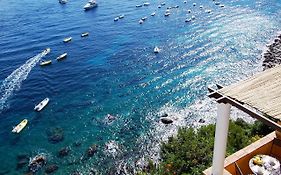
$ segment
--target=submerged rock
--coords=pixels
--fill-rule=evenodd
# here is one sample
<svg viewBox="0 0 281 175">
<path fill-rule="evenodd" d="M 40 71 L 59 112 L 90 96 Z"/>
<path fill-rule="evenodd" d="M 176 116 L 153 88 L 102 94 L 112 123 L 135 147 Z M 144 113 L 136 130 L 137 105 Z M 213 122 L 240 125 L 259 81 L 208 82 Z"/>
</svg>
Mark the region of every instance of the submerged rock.
<svg viewBox="0 0 281 175">
<path fill-rule="evenodd" d="M 98 145 L 94 144 L 88 148 L 86 152 L 87 157 L 92 157 L 97 151 L 97 146 Z"/>
<path fill-rule="evenodd" d="M 27 165 L 28 165 L 29 161 L 29 156 L 26 154 L 21 154 L 17 156 L 17 165 L 16 169 L 19 170 L 17 169 L 21 169 Z"/>
<path fill-rule="evenodd" d="M 73 146 L 78 147 L 82 145 L 82 142 L 80 141 L 75 141 L 73 144 Z"/>
<path fill-rule="evenodd" d="M 58 155 L 58 157 L 62 157 L 60 158 L 67 156 L 68 156 L 69 152 L 70 152 L 70 148 L 68 147 L 63 147 L 63 148 L 59 150 Z"/>
<path fill-rule="evenodd" d="M 59 167 L 57 165 L 53 164 L 49 165 L 48 165 L 45 170 L 46 173 L 49 174 L 54 172 L 58 170 Z"/>
<path fill-rule="evenodd" d="M 60 142 L 64 139 L 64 135 L 63 130 L 64 129 L 57 127 L 53 128 L 50 128 L 47 132 L 48 137 L 48 141 L 52 143 L 56 143 Z"/>
<path fill-rule="evenodd" d="M 162 123 L 166 124 L 170 124 L 174 122 L 173 121 L 171 118 L 165 117 L 163 117 L 160 119 Z"/>
</svg>

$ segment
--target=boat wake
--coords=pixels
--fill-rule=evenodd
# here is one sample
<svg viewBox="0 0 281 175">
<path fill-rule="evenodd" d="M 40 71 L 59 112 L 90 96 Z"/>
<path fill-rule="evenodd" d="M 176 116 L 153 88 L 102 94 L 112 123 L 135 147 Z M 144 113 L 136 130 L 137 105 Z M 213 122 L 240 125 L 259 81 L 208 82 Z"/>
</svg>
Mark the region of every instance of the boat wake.
<svg viewBox="0 0 281 175">
<path fill-rule="evenodd" d="M 24 64 L 15 70 L 5 79 L 0 87 L 0 113 L 2 112 L 4 108 L 7 108 L 7 104 L 6 103 L 8 99 L 13 93 L 14 91 L 19 90 L 22 83 L 22 81 L 24 81 L 25 80 L 32 69 L 40 59 L 50 52 L 48 51 L 50 50 L 44 50 L 39 54 L 31 58 L 24 63 L 26 64 Z"/>
</svg>

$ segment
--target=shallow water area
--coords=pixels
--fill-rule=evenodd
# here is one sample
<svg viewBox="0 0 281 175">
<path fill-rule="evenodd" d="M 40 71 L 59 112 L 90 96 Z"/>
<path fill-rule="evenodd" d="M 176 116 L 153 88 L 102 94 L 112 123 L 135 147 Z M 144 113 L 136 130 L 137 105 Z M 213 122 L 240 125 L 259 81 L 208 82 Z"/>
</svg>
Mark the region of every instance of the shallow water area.
<svg viewBox="0 0 281 175">
<path fill-rule="evenodd" d="M 39 153 L 47 154 L 47 165 L 56 164 L 59 169 L 53 174 L 70 174 L 77 171 L 88 175 L 90 171 L 105 174 L 112 172 L 131 174 L 135 166 L 135 162 L 143 157 L 150 157 L 157 161 L 160 141 L 174 134 L 179 126 L 190 126 L 197 127 L 199 119 L 203 118 L 207 123 L 214 123 L 216 105 L 206 98 L 207 86 L 217 83 L 224 85 L 243 79 L 261 69 L 261 54 L 265 45 L 276 35 L 280 28 L 280 14 L 281 2 L 273 0 L 263 0 L 255 1 L 245 0 L 219 1 L 224 7 L 216 6 L 213 1 L 188 0 L 186 4 L 179 0 L 173 1 L 166 1 L 166 5 L 158 8 L 162 1 L 149 1 L 151 5 L 135 8 L 143 1 L 98 1 L 98 8 L 83 12 L 84 2 L 70 0 L 63 6 L 56 1 L 12 0 L 10 1 L 0 1 L 0 51 L 0 144 L 0 174 L 23 174 L 27 170 L 27 165 L 21 168 L 17 167 L 19 154 L 33 157 Z M 38 66 L 39 57 L 34 57 L 49 46 L 52 52 L 43 59 L 51 59 L 53 64 L 43 67 Z M 29 120 L 27 127 L 18 135 L 11 134 L 12 127 L 25 118 Z M 40 113 L 33 111 L 34 106 L 46 97 L 50 98 L 50 103 Z M 158 120 L 165 112 L 176 120 L 172 125 L 166 126 Z M 49 135 L 51 129 L 64 136 L 57 142 L 50 142 Z M 58 151 L 66 147 L 71 149 L 66 157 L 58 157 Z M 55 59 L 64 52 L 68 52 L 68 57 L 58 63 Z M 87 151 L 94 145 L 98 146 L 93 156 L 87 156 Z M 167 7 L 176 5 L 180 7 L 170 9 L 170 17 L 164 16 Z M 157 54 L 152 51 L 156 45 L 162 50 Z M 63 39 L 72 36 L 72 42 L 63 43 Z M 139 24 L 139 20 L 144 16 L 148 17 L 143 24 Z M 123 14 L 124 18 L 114 22 L 114 18 Z M 89 32 L 89 36 L 84 38 L 79 37 L 84 32 Z M 196 17 L 190 22 L 185 22 L 185 18 Z M 45 166 L 36 174 L 44 174 Z M 149 16 L 154 11 L 156 16 Z M 109 119 L 107 114 L 115 117 Z M 205 12 L 211 9 L 211 13 Z M 196 6 L 191 5 L 196 2 Z"/>
</svg>

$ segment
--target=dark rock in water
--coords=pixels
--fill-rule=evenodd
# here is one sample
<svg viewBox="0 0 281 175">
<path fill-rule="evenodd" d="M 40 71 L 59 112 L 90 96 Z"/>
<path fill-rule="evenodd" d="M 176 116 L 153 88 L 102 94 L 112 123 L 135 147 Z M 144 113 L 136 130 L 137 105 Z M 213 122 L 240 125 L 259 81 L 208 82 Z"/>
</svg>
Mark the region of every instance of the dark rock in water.
<svg viewBox="0 0 281 175">
<path fill-rule="evenodd" d="M 94 144 L 88 148 L 86 153 L 87 157 L 92 157 L 97 151 L 97 146 L 98 145 Z"/>
<path fill-rule="evenodd" d="M 53 164 L 49 165 L 48 165 L 45 170 L 46 173 L 49 174 L 54 172 L 58 170 L 59 167 L 57 165 Z"/>
<path fill-rule="evenodd" d="M 52 128 L 47 131 L 48 138 L 49 142 L 53 143 L 57 143 L 62 141 L 64 138 L 64 136 L 63 129 L 58 127 L 54 127 L 56 128 Z"/>
<path fill-rule="evenodd" d="M 9 174 L 10 170 L 0 170 L 0 175 L 5 175 Z"/>
<path fill-rule="evenodd" d="M 274 67 L 281 64 L 281 35 L 279 35 L 278 38 L 275 39 L 274 42 L 269 45 L 267 45 L 268 50 L 263 54 L 263 56 L 264 60 L 262 65 L 264 68 L 264 70 L 267 69 Z"/>
<path fill-rule="evenodd" d="M 64 157 L 68 155 L 70 151 L 70 148 L 69 147 L 65 147 L 61 149 L 60 149 L 58 153 L 58 157 Z"/>
<path fill-rule="evenodd" d="M 37 154 L 34 158 L 33 157 L 30 161 L 28 166 L 30 171 L 34 173 L 44 166 L 44 164 L 45 166 L 47 162 L 47 158 L 44 155 L 40 154 L 38 156 Z"/>
<path fill-rule="evenodd" d="M 161 120 L 161 122 L 165 124 L 169 124 L 173 123 L 173 120 L 167 117 L 162 117 Z"/>
<path fill-rule="evenodd" d="M 167 113 L 163 113 L 165 114 L 161 115 L 161 117 L 168 117 L 168 114 Z"/>
<path fill-rule="evenodd" d="M 205 123 L 205 120 L 201 118 L 199 121 L 199 123 Z"/>
<path fill-rule="evenodd" d="M 24 167 L 29 163 L 29 156 L 26 154 L 21 154 L 17 156 L 17 165 L 16 170 L 22 169 Z"/>
</svg>

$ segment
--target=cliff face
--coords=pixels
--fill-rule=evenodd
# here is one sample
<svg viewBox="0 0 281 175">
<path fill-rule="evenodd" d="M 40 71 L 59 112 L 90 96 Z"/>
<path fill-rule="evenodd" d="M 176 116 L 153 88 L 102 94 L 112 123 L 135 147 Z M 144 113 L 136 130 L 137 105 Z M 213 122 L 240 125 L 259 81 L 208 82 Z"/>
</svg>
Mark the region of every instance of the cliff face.
<svg viewBox="0 0 281 175">
<path fill-rule="evenodd" d="M 266 47 L 268 48 L 267 50 L 263 55 L 264 60 L 262 66 L 263 64 L 264 70 L 275 66 L 281 64 L 281 33 L 274 41 L 274 42 Z"/>
</svg>

